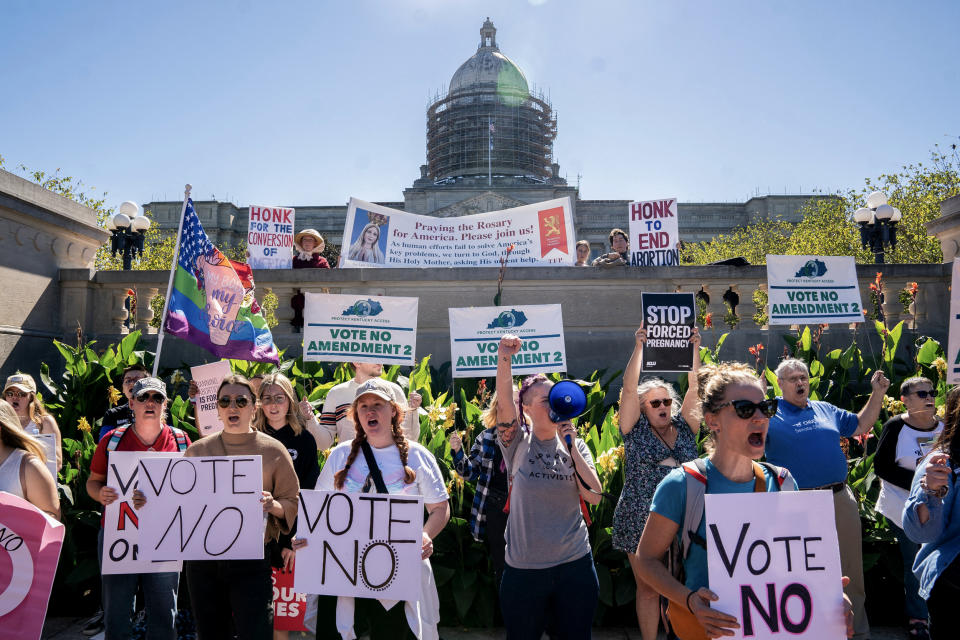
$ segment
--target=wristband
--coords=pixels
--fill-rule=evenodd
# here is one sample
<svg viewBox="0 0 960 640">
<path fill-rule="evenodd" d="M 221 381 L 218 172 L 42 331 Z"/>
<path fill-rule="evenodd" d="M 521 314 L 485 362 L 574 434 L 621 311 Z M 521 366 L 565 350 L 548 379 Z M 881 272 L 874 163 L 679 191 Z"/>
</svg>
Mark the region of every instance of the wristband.
<svg viewBox="0 0 960 640">
<path fill-rule="evenodd" d="M 696 591 L 691 590 L 688 594 L 686 598 L 686 605 L 688 610 L 692 613 L 692 609 L 690 606 L 690 597 L 694 595 L 695 595 Z"/>
</svg>

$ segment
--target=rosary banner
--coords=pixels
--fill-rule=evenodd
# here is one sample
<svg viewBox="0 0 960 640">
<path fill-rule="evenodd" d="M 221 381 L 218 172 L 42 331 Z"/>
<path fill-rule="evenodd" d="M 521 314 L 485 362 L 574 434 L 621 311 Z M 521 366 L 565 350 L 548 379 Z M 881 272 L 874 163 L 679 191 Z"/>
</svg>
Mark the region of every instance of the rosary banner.
<svg viewBox="0 0 960 640">
<path fill-rule="evenodd" d="M 948 350 L 948 361 L 947 384 L 960 384 L 960 258 L 954 258 L 952 270 Z"/>
<path fill-rule="evenodd" d="M 415 354 L 418 312 L 418 298 L 306 293 L 304 306 L 303 357 L 304 361 L 359 362 L 416 366 Z"/>
<path fill-rule="evenodd" d="M 511 333 L 521 338 L 521 350 L 512 357 L 512 369 L 519 374 L 562 372 L 567 371 L 561 304 L 529 305 L 506 308 L 500 307 L 449 308 L 449 315 L 451 342 L 451 356 L 454 378 L 472 378 L 496 376 L 499 340 L 504 334 Z"/>
<path fill-rule="evenodd" d="M 766 255 L 769 298 L 769 325 L 856 323 L 863 321 L 863 314 L 854 258 L 850 256 L 818 256 L 804 255 L 791 256 Z"/>
<path fill-rule="evenodd" d="M 679 235 L 676 198 L 658 200 L 631 202 L 629 206 L 629 249 L 631 266 L 676 266 L 680 264 L 678 247 Z"/>
<path fill-rule="evenodd" d="M 252 269 L 292 269 L 292 251 L 294 232 L 295 209 L 286 207 L 250 206 L 249 213 L 247 248 L 249 255 L 248 263 Z"/>
<path fill-rule="evenodd" d="M 411 268 L 499 266 L 500 260 L 512 246 L 506 263 L 511 266 L 574 265 L 575 244 L 571 202 L 569 198 L 562 198 L 509 209 L 452 218 L 442 218 L 414 214 L 351 198 L 347 212 L 340 266 L 345 268 L 374 267 L 402 267 Z"/>
</svg>

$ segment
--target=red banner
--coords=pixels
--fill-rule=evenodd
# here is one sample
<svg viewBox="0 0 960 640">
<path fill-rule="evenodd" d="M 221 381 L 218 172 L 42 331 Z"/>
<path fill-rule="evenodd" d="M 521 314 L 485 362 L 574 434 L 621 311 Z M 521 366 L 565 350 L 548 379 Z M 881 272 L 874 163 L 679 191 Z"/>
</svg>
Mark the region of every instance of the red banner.
<svg viewBox="0 0 960 640">
<path fill-rule="evenodd" d="M 564 254 L 568 253 L 567 236 L 565 226 L 564 211 L 562 207 L 558 207 L 546 210 L 539 211 L 538 216 L 541 246 L 541 257 L 545 257 L 550 250 L 557 249 Z"/>
<path fill-rule="evenodd" d="M 0 639 L 40 639 L 64 535 L 64 526 L 43 513 L 27 501 L 6 492 L 0 492 Z"/>
<path fill-rule="evenodd" d="M 287 572 L 273 568 L 272 572 L 274 619 L 274 630 L 306 631 L 304 624 L 306 605 L 306 594 L 294 593 L 294 571 Z"/>
</svg>

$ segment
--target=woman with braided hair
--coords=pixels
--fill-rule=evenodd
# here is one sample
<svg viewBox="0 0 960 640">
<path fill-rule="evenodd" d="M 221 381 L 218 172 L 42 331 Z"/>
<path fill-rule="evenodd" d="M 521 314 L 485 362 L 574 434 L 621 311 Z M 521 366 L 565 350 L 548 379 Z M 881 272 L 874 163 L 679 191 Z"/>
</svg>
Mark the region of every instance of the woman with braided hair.
<svg viewBox="0 0 960 640">
<path fill-rule="evenodd" d="M 388 493 L 422 496 L 428 515 L 424 523 L 422 535 L 422 587 L 420 600 L 392 607 L 386 615 L 397 620 L 392 624 L 375 624 L 370 633 L 371 640 L 404 637 L 396 631 L 404 626 L 401 616 L 405 617 L 409 629 L 406 636 L 430 640 L 438 639 L 439 599 L 429 559 L 433 552 L 433 538 L 441 532 L 450 517 L 449 497 L 437 462 L 429 450 L 418 443 L 407 440 L 401 427 L 405 412 L 394 400 L 386 381 L 373 377 L 357 389 L 350 411 L 356 430 L 354 439 L 340 444 L 332 450 L 323 468 L 316 489 L 321 490 L 335 490 L 351 493 L 378 492 L 378 482 L 368 465 L 364 448 L 368 447 L 382 477 L 382 484 Z M 339 596 L 337 604 L 337 629 L 344 640 L 354 640 L 357 636 L 354 629 L 354 598 Z M 377 601 L 364 601 L 372 617 L 383 617 Z M 306 542 L 301 540 L 294 543 L 294 548 L 301 548 Z"/>
</svg>

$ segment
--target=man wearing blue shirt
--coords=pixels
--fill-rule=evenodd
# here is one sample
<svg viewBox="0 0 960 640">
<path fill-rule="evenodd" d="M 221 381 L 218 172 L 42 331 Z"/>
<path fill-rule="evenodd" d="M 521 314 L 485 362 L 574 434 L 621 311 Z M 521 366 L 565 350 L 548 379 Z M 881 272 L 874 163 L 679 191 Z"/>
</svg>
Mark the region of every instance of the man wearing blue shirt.
<svg viewBox="0 0 960 640">
<path fill-rule="evenodd" d="M 782 393 L 776 415 L 770 419 L 766 445 L 766 457 L 769 462 L 789 469 L 801 489 L 829 489 L 833 491 L 835 516 L 840 552 L 842 574 L 851 578 L 845 590 L 853 604 L 855 639 L 869 638 L 869 626 L 864 607 L 865 596 L 863 572 L 861 527 L 857 502 L 851 490 L 845 483 L 847 472 L 846 456 L 840 447 L 841 437 L 849 438 L 869 432 L 878 420 L 883 396 L 891 384 L 881 371 L 876 371 L 871 378 L 871 396 L 857 415 L 826 402 L 809 400 L 809 373 L 804 361 L 792 358 L 782 361 L 775 372 Z"/>
</svg>

